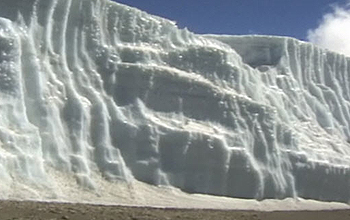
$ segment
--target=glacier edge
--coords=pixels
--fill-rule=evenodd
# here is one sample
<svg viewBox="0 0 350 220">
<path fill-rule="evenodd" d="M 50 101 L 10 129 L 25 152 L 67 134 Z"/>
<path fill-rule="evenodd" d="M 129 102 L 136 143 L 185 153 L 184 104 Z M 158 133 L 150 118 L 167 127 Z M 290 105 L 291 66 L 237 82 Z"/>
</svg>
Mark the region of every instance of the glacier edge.
<svg viewBox="0 0 350 220">
<path fill-rule="evenodd" d="M 349 58 L 291 38 L 264 36 L 236 36 L 198 35 L 177 28 L 175 23 L 120 4 L 104 0 L 6 0 L 0 2 L 0 68 L 0 165 L 1 175 L 0 190 L 2 198 L 18 198 L 16 190 L 20 188 L 31 192 L 27 198 L 61 198 L 60 183 L 55 180 L 55 175 L 69 176 L 63 178 L 90 192 L 101 191 L 101 185 L 122 182 L 129 186 L 136 180 L 150 184 L 173 186 L 186 192 L 255 199 L 298 197 L 317 200 L 350 202 L 350 119 Z"/>
</svg>

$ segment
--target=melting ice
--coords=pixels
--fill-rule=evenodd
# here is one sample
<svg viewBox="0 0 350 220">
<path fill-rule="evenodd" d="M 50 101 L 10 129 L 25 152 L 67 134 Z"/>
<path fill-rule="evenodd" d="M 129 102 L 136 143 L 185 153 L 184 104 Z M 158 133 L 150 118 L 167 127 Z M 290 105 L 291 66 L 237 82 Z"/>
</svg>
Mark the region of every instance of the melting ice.
<svg viewBox="0 0 350 220">
<path fill-rule="evenodd" d="M 267 36 L 232 36 L 198 35 L 177 28 L 175 23 L 120 4 L 105 0 L 0 0 L 0 186 L 1 198 L 47 199 L 54 198 L 67 198 L 74 187 L 81 191 L 82 198 L 92 194 L 101 195 L 106 191 L 117 199 L 123 190 L 137 196 L 138 192 L 133 187 L 138 184 L 175 187 L 185 192 L 254 199 L 300 197 L 309 199 L 348 202 L 350 197 L 350 59 L 346 57 L 291 38 Z"/>
</svg>

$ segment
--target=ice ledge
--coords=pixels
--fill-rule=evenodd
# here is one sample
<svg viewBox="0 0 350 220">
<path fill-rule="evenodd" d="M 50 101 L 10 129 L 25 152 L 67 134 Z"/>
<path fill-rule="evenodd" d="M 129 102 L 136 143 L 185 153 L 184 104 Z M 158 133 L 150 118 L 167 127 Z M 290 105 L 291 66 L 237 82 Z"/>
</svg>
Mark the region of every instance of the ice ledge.
<svg viewBox="0 0 350 220">
<path fill-rule="evenodd" d="M 297 39 L 289 37 L 283 36 L 255 35 L 217 35 L 207 34 L 202 36 L 209 39 L 214 39 L 224 43 L 228 45 L 238 53 L 242 58 L 243 62 L 249 65 L 254 68 L 258 68 L 260 70 L 266 70 L 266 66 L 277 66 L 282 63 L 280 62 L 288 56 L 290 56 L 291 48 L 290 44 L 296 47 L 300 47 L 300 46 L 313 48 L 316 50 L 320 50 L 324 53 L 335 54 L 335 53 L 326 49 L 319 48 L 319 47 L 308 42 L 301 41 Z M 347 56 L 338 54 L 340 56 Z"/>
</svg>

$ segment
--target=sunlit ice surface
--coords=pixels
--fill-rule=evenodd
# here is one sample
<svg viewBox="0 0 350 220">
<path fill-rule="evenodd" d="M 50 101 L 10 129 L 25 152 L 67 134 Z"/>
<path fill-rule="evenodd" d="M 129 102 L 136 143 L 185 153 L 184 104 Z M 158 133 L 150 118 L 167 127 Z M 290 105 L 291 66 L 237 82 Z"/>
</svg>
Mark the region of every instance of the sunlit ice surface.
<svg viewBox="0 0 350 220">
<path fill-rule="evenodd" d="M 51 200 L 60 201 L 203 208 L 296 209 L 321 207 L 319 202 L 310 200 L 342 202 L 323 205 L 328 208 L 346 207 L 350 199 L 350 108 L 349 58 L 291 38 L 268 36 L 237 36 L 197 35 L 185 29 L 178 29 L 175 23 L 120 4 L 105 0 L 1 0 L 0 5 L 0 114 L 0 199 Z"/>
</svg>

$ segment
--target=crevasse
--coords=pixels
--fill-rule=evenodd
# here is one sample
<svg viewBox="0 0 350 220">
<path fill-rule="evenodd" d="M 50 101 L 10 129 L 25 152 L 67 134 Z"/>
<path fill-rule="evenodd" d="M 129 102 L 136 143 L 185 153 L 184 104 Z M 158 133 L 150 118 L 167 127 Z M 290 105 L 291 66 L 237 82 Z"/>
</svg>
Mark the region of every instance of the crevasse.
<svg viewBox="0 0 350 220">
<path fill-rule="evenodd" d="M 96 176 L 101 174 L 103 181 L 132 183 L 137 180 L 148 184 L 173 186 L 187 192 L 256 199 L 298 197 L 320 200 L 349 202 L 350 198 L 350 108 L 349 58 L 291 38 L 267 36 L 234 36 L 196 35 L 185 29 L 178 29 L 175 23 L 120 4 L 104 0 L 2 0 L 0 4 L 0 97 L 0 189 L 2 198 L 20 197 L 15 192 L 21 188 L 33 193 L 27 197 L 54 198 L 62 196 L 57 186 L 64 184 L 51 176 L 52 171 L 72 175 L 85 192 L 102 190 Z"/>
</svg>

